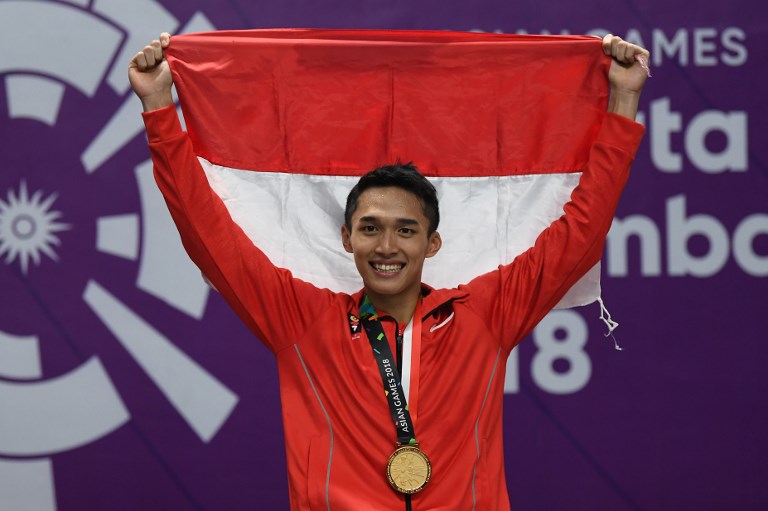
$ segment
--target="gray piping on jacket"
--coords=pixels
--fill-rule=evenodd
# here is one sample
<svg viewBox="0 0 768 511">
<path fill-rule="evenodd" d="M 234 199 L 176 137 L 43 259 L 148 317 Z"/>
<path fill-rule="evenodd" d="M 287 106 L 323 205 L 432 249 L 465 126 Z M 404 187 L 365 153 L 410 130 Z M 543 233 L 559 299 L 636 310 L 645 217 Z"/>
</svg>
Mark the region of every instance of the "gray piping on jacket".
<svg viewBox="0 0 768 511">
<path fill-rule="evenodd" d="M 327 421 L 330 434 L 330 447 L 327 470 L 325 490 L 327 511 L 330 511 L 329 489 L 331 468 L 334 443 L 334 433 L 329 415 L 319 395 L 302 356 L 299 349 L 298 345 L 294 343 L 294 347 L 311 387 L 318 401 Z"/>
<path fill-rule="evenodd" d="M 477 503 L 475 485 L 475 481 L 477 473 L 477 466 L 480 459 L 481 453 L 479 438 L 479 422 L 487 400 L 493 379 L 494 379 L 500 356 L 502 350 L 499 348 L 488 383 L 485 394 L 475 425 L 475 437 L 477 454 L 477 458 L 473 469 L 472 488 L 473 505 L 472 510 L 474 511 Z"/>
</svg>

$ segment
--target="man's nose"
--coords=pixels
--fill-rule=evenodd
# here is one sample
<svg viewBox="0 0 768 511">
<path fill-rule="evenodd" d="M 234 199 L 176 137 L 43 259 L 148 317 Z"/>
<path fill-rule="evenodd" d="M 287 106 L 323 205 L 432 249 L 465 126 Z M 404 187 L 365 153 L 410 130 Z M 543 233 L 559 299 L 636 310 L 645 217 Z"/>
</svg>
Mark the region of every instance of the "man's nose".
<svg viewBox="0 0 768 511">
<path fill-rule="evenodd" d="M 379 238 L 379 242 L 376 248 L 377 253 L 384 255 L 387 255 L 396 253 L 398 249 L 397 236 L 395 232 L 389 231 L 384 231 Z"/>
</svg>

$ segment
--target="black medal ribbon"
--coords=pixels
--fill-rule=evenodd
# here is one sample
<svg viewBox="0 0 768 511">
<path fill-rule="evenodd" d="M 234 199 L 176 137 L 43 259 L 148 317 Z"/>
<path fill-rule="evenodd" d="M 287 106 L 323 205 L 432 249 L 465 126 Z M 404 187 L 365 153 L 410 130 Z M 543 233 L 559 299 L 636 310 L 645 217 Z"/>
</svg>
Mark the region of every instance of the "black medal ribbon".
<svg viewBox="0 0 768 511">
<path fill-rule="evenodd" d="M 413 423 L 407 405 L 407 400 L 401 382 L 400 373 L 385 335 L 384 330 L 370 301 L 366 295 L 361 310 L 361 318 L 363 322 L 363 327 L 369 340 L 373 354 L 378 366 L 390 411 L 397 433 L 398 445 L 417 445 Z"/>
<path fill-rule="evenodd" d="M 413 424 L 407 404 L 407 400 L 401 382 L 400 372 L 397 363 L 393 358 L 391 350 L 383 328 L 373 305 L 366 294 L 360 309 L 360 316 L 378 366 L 389 408 L 397 433 L 398 445 L 418 445 Z M 412 495 L 404 494 L 406 511 L 412 511 Z"/>
</svg>

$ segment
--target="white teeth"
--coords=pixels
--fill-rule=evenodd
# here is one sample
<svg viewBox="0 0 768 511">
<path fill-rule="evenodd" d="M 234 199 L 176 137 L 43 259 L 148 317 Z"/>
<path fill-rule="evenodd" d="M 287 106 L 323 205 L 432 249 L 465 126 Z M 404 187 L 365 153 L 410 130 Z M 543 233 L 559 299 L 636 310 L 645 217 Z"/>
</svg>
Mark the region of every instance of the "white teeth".
<svg viewBox="0 0 768 511">
<path fill-rule="evenodd" d="M 399 271 L 403 268 L 404 264 L 374 264 L 374 268 L 378 271 L 389 272 L 395 272 Z"/>
</svg>

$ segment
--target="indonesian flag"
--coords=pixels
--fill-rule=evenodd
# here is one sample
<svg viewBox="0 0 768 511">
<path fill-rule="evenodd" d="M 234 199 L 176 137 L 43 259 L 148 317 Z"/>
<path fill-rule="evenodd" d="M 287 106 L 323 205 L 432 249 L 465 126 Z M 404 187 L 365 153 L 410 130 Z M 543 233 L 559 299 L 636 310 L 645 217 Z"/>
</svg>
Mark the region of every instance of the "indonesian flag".
<svg viewBox="0 0 768 511">
<path fill-rule="evenodd" d="M 422 31 L 299 30 L 228 31 L 174 36 L 167 52 L 188 132 L 211 185 L 224 202 L 234 220 L 275 265 L 290 269 L 296 277 L 338 291 L 354 292 L 363 285 L 351 258 L 339 241 L 346 196 L 362 173 L 386 164 L 412 161 L 436 186 L 440 200 L 443 247 L 425 266 L 423 281 L 435 287 L 454 287 L 511 260 L 532 245 L 539 233 L 561 214 L 584 167 L 606 110 L 608 95 L 607 72 L 611 60 L 603 54 L 599 38 L 580 36 L 532 36 Z M 574 286 L 558 307 L 588 304 L 600 295 L 597 266 Z"/>
</svg>

